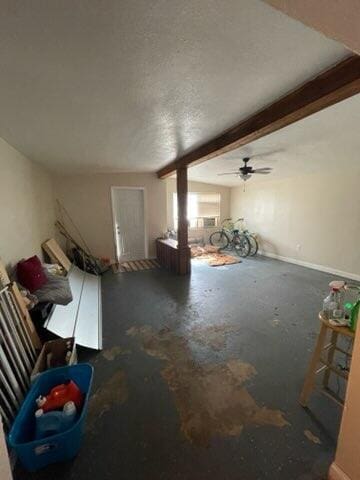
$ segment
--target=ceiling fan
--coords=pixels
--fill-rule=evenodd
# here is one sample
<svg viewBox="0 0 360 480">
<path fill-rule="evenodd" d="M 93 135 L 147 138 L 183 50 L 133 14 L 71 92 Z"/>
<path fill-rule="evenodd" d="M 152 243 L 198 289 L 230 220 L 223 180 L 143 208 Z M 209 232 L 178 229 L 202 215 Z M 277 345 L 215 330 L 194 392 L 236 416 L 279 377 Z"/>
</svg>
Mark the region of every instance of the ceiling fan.
<svg viewBox="0 0 360 480">
<path fill-rule="evenodd" d="M 250 157 L 247 157 L 243 158 L 244 165 L 240 167 L 237 171 L 231 172 L 221 173 L 217 174 L 220 176 L 225 175 L 234 175 L 241 178 L 242 180 L 246 181 L 251 178 L 252 174 L 260 174 L 265 175 L 271 173 L 272 169 L 272 167 L 266 167 L 258 168 L 254 169 L 253 167 L 248 165 L 248 161 L 249 162 L 251 158 Z"/>
</svg>

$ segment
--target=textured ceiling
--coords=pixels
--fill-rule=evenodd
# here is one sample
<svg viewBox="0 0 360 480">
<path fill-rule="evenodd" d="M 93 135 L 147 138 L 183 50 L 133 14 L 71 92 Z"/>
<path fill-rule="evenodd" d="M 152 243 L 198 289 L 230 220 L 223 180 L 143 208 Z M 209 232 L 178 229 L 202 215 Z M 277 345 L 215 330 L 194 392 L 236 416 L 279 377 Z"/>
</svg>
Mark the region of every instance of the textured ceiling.
<svg viewBox="0 0 360 480">
<path fill-rule="evenodd" d="M 124 0 L 57 2 L 45 0 L 3 0 L 1 4 L 0 29 L 0 136 L 29 157 L 59 172 L 86 171 L 154 171 L 184 152 L 204 142 L 346 56 L 348 52 L 340 45 L 311 30 L 258 0 L 189 0 L 168 2 L 164 0 Z"/>
<path fill-rule="evenodd" d="M 243 165 L 242 157 L 255 155 L 254 159 L 248 163 L 255 167 L 273 167 L 273 172 L 268 175 L 253 175 L 248 181 L 266 181 L 298 175 L 342 170 L 347 172 L 351 171 L 359 175 L 360 171 L 360 137 L 359 133 L 360 117 L 360 94 L 357 95 L 254 142 L 246 146 L 189 169 L 189 179 L 203 182 L 231 186 L 242 185 L 243 181 L 235 176 L 217 176 L 222 172 L 235 171 Z"/>
</svg>

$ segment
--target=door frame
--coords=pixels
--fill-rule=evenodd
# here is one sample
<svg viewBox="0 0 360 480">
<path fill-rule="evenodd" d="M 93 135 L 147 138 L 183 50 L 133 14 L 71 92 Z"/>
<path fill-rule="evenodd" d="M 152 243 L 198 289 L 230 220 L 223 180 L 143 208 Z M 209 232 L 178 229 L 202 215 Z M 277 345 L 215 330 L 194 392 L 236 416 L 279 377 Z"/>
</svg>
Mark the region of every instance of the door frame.
<svg viewBox="0 0 360 480">
<path fill-rule="evenodd" d="M 114 192 L 117 190 L 138 190 L 143 191 L 144 213 L 144 246 L 145 258 L 148 259 L 148 239 L 147 216 L 147 201 L 146 188 L 138 186 L 111 186 L 110 190 L 111 192 L 112 219 L 113 236 L 114 244 L 115 259 L 117 263 L 118 261 L 117 242 L 115 220 Z"/>
</svg>

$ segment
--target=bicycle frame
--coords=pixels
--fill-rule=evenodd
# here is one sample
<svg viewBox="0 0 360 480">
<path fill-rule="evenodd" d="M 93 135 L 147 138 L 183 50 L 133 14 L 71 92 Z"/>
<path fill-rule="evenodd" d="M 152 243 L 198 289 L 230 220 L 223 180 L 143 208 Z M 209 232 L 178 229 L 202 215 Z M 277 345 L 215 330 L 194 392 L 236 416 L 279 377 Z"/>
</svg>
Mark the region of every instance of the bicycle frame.
<svg viewBox="0 0 360 480">
<path fill-rule="evenodd" d="M 235 228 L 236 223 L 237 223 L 242 219 L 239 219 L 234 222 L 233 223 L 231 218 L 226 218 L 221 223 L 221 230 L 216 232 L 212 233 L 210 237 L 210 242 L 213 246 L 214 244 L 211 238 L 215 235 L 220 235 L 220 241 L 222 244 L 222 249 L 229 248 L 234 249 L 238 255 L 244 257 L 249 255 L 251 247 L 250 243 L 247 237 L 241 232 Z M 226 238 L 226 242 L 222 242 L 221 239 L 222 237 Z M 223 244 L 226 243 L 226 245 Z"/>
<path fill-rule="evenodd" d="M 236 224 L 239 223 L 239 230 L 238 228 L 239 233 L 242 233 L 246 235 L 257 235 L 253 233 L 252 233 L 246 228 L 245 227 L 244 222 L 245 224 L 245 219 L 244 217 L 240 217 L 234 222 L 233 223 L 231 218 L 229 218 L 222 221 L 221 225 L 226 222 L 229 222 L 229 225 L 232 225 L 232 227 L 235 227 Z M 232 230 L 235 230 L 235 228 L 232 228 Z"/>
<path fill-rule="evenodd" d="M 221 231 L 229 237 L 230 242 L 231 242 L 236 234 L 241 233 L 245 233 L 241 230 L 235 228 L 235 225 L 245 219 L 241 218 L 238 219 L 234 222 L 232 222 L 232 218 L 226 218 L 228 219 L 224 219 L 221 223 Z M 228 227 L 225 226 L 226 222 L 228 225 Z"/>
</svg>

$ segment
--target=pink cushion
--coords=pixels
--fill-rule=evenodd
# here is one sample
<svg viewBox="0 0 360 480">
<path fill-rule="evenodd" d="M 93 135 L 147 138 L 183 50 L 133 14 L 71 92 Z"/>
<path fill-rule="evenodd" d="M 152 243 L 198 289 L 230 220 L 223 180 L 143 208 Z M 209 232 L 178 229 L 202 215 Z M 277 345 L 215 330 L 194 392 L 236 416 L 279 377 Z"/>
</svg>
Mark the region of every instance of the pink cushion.
<svg viewBox="0 0 360 480">
<path fill-rule="evenodd" d="M 17 267 L 17 273 L 18 281 L 26 288 L 32 293 L 47 283 L 47 278 L 44 272 L 40 260 L 36 255 L 28 259 L 18 262 Z"/>
</svg>

